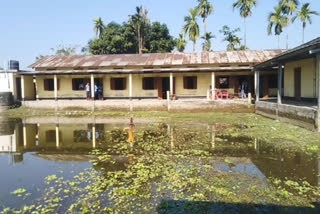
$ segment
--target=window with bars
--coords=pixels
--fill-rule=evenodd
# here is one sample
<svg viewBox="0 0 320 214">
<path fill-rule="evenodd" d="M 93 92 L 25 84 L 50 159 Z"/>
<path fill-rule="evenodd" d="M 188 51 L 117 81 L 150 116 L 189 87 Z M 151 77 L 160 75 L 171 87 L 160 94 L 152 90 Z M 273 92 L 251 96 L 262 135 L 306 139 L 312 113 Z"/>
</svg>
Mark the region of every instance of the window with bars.
<svg viewBox="0 0 320 214">
<path fill-rule="evenodd" d="M 185 76 L 183 79 L 183 83 L 184 89 L 197 89 L 197 76 Z"/>
<path fill-rule="evenodd" d="M 110 81 L 111 90 L 125 90 L 126 88 L 126 78 L 111 78 Z"/>
<path fill-rule="evenodd" d="M 142 86 L 143 90 L 154 90 L 155 88 L 155 78 L 149 77 L 145 77 L 147 78 L 143 78 L 143 83 L 142 83 L 143 85 Z"/>
</svg>

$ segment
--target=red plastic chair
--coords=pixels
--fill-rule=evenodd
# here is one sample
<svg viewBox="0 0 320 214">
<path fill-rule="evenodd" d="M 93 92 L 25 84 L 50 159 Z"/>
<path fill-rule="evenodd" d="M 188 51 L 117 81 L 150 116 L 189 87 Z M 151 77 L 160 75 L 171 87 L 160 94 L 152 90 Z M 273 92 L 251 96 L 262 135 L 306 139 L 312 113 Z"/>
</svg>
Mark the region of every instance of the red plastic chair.
<svg viewBox="0 0 320 214">
<path fill-rule="evenodd" d="M 221 99 L 226 98 L 228 101 L 229 96 L 228 91 L 224 90 L 223 89 L 220 93 L 220 95 Z"/>
</svg>

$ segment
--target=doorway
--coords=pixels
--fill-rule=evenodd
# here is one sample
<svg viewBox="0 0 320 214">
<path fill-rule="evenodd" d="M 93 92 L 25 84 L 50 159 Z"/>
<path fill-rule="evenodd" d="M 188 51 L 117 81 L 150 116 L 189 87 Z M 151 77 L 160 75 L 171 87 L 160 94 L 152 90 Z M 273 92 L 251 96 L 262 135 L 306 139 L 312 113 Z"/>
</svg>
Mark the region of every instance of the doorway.
<svg viewBox="0 0 320 214">
<path fill-rule="evenodd" d="M 21 100 L 22 99 L 21 92 L 21 79 L 22 78 L 18 77 L 16 79 L 16 98 L 17 100 Z"/>
<path fill-rule="evenodd" d="M 162 82 L 162 99 L 167 99 L 167 91 L 170 91 L 170 81 L 169 77 L 163 77 L 165 78 L 161 78 Z"/>
<path fill-rule="evenodd" d="M 294 73 L 294 96 L 296 101 L 300 101 L 301 99 L 301 68 L 295 68 Z"/>
<path fill-rule="evenodd" d="M 94 78 L 94 82 L 95 86 L 96 87 L 98 88 L 94 89 L 95 91 L 94 96 L 95 100 L 99 100 L 97 99 L 102 100 L 103 98 L 103 78 Z"/>
</svg>

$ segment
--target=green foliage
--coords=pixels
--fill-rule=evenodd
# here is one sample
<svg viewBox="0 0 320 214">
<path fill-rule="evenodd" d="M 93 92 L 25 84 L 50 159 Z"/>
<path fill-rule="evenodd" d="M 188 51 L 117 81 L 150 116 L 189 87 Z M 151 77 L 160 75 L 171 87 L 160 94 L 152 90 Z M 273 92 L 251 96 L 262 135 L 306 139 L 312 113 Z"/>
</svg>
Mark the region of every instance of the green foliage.
<svg viewBox="0 0 320 214">
<path fill-rule="evenodd" d="M 105 29 L 104 23 L 103 22 L 101 18 L 99 17 L 100 18 L 96 18 L 93 20 L 94 24 L 94 31 L 96 35 L 96 37 L 97 35 L 100 39 Z"/>
<path fill-rule="evenodd" d="M 236 32 L 237 34 L 240 30 L 240 28 L 237 28 L 233 30 L 232 30 L 227 26 L 225 24 L 219 32 L 223 34 L 224 36 L 223 42 L 224 41 L 228 42 L 227 49 L 229 51 L 231 51 L 239 49 L 241 46 L 241 39 L 237 36 Z"/>
<path fill-rule="evenodd" d="M 148 29 L 150 21 L 149 20 L 147 16 L 148 12 L 148 11 L 141 6 L 140 7 L 136 7 L 136 14 L 130 16 L 129 23 L 130 25 L 133 29 L 136 35 L 138 43 L 138 46 L 139 54 L 142 54 L 148 33 Z"/>
<path fill-rule="evenodd" d="M 299 11 L 297 13 L 293 18 L 293 23 L 297 18 L 301 21 L 303 29 L 303 34 L 302 43 L 304 43 L 304 31 L 306 27 L 307 22 L 308 20 L 309 24 L 313 24 L 312 23 L 311 15 L 318 15 L 320 14 L 316 11 L 313 11 L 309 8 L 310 4 L 311 3 L 306 3 L 304 4 L 303 4 Z"/>
<path fill-rule="evenodd" d="M 186 44 L 187 44 L 185 38 L 184 40 L 183 34 L 179 34 L 179 38 L 177 40 L 176 47 L 177 45 L 177 50 L 180 52 L 184 52 Z"/>
<path fill-rule="evenodd" d="M 195 53 L 196 47 L 196 41 L 199 37 L 199 26 L 197 22 L 197 19 L 198 11 L 195 7 L 195 9 L 190 8 L 189 11 L 189 15 L 184 17 L 184 21 L 185 23 L 182 30 L 184 36 L 188 34 L 189 40 L 191 40 L 193 43 L 193 50 Z"/>
<path fill-rule="evenodd" d="M 26 189 L 22 188 L 18 188 L 20 189 L 17 189 L 14 191 L 10 193 L 16 195 L 22 195 L 20 194 L 26 193 Z"/>
<path fill-rule="evenodd" d="M 244 18 L 245 18 L 252 15 L 252 9 L 254 6 L 255 8 L 257 3 L 256 0 L 238 0 L 234 3 L 233 4 L 233 9 L 238 8 L 240 12 L 240 16 Z"/>
<path fill-rule="evenodd" d="M 272 29 L 274 26 L 274 30 L 273 30 L 275 35 L 280 35 L 282 32 L 284 27 L 286 27 L 287 23 L 287 19 L 282 13 L 282 8 L 280 7 L 274 7 L 274 11 L 269 13 L 268 18 L 268 22 L 269 22 L 267 30 L 269 35 L 273 34 L 272 33 Z"/>
<path fill-rule="evenodd" d="M 215 38 L 215 37 L 210 31 L 208 34 L 208 32 L 204 35 L 206 36 L 201 37 L 204 41 L 202 45 L 203 52 L 204 51 L 210 51 L 211 49 L 211 39 Z"/>
<path fill-rule="evenodd" d="M 144 52 L 151 53 L 162 53 L 171 52 L 174 48 L 176 43 L 173 37 L 169 34 L 169 30 L 166 24 L 162 24 L 159 22 L 153 22 L 149 31 L 148 37 L 146 39 L 146 51 Z"/>
<path fill-rule="evenodd" d="M 107 25 L 107 26 L 101 38 L 92 40 L 89 43 L 89 52 L 92 54 L 110 54 L 139 53 L 139 46 L 136 35 L 132 30 L 132 26 L 125 22 L 122 25 L 112 22 Z M 143 51 L 147 53 L 153 53 L 170 52 L 174 49 L 175 43 L 174 39 L 169 33 L 167 26 L 158 22 L 154 22 L 152 25 L 148 25 L 147 30 L 148 33 L 145 39 L 145 47 Z"/>
</svg>

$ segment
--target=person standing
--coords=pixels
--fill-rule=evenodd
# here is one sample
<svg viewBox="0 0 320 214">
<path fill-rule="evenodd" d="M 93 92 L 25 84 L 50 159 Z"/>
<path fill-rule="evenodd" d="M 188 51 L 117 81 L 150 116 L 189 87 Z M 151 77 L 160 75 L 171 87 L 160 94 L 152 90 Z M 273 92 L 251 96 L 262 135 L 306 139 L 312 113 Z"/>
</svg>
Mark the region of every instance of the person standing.
<svg viewBox="0 0 320 214">
<path fill-rule="evenodd" d="M 98 97 L 98 87 L 96 83 L 94 85 L 94 98 L 97 99 Z"/>
<path fill-rule="evenodd" d="M 90 85 L 88 82 L 85 87 L 86 89 L 86 94 L 87 100 L 90 100 Z"/>
</svg>

